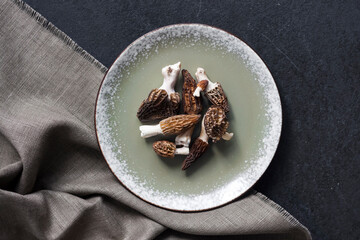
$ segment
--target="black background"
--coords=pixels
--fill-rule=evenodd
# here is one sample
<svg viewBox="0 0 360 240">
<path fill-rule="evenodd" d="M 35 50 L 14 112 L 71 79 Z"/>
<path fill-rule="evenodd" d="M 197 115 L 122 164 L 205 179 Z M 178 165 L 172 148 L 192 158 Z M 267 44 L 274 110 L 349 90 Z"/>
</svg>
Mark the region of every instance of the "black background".
<svg viewBox="0 0 360 240">
<path fill-rule="evenodd" d="M 283 109 L 283 130 L 278 150 L 269 168 L 259 182 L 255 185 L 255 189 L 263 193 L 282 206 L 292 214 L 311 231 L 314 239 L 360 239 L 360 78 L 360 1 L 354 1 L 261 1 L 137 1 L 103 0 L 93 1 L 25 0 L 29 5 L 39 12 L 105 65 L 109 67 L 122 50 L 140 36 L 158 27 L 178 23 L 203 23 L 215 26 L 235 34 L 255 50 L 268 66 L 279 88 Z"/>
</svg>

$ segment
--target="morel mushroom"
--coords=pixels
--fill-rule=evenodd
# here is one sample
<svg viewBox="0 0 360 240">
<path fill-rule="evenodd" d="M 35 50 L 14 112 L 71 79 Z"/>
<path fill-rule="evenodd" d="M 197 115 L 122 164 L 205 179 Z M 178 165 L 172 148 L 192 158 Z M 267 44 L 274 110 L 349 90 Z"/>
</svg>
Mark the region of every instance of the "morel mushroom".
<svg viewBox="0 0 360 240">
<path fill-rule="evenodd" d="M 201 100 L 198 96 L 194 96 L 194 93 L 197 87 L 197 84 L 195 80 L 187 70 L 183 69 L 182 72 L 184 82 L 182 90 L 182 95 L 183 103 L 182 101 L 183 109 L 184 113 L 189 114 L 198 114 L 201 112 L 202 108 Z"/>
<path fill-rule="evenodd" d="M 172 158 L 176 155 L 188 155 L 189 153 L 189 149 L 180 148 L 176 148 L 176 147 L 175 143 L 168 141 L 165 140 L 161 141 L 157 141 L 153 143 L 153 149 L 158 155 L 163 157 Z"/>
<path fill-rule="evenodd" d="M 202 108 L 201 100 L 199 97 L 195 97 L 193 94 L 195 90 L 197 85 L 195 80 L 187 70 L 183 69 L 182 71 L 182 75 L 184 79 L 184 82 L 182 90 L 182 104 L 184 113 L 189 114 L 198 114 L 201 112 Z M 194 130 L 194 126 L 176 137 L 175 140 L 175 144 L 178 146 L 182 146 L 184 150 L 185 151 L 189 151 L 189 146 L 191 141 L 191 137 Z"/>
<path fill-rule="evenodd" d="M 200 135 L 194 142 L 191 147 L 189 155 L 186 158 L 183 162 L 182 166 L 182 170 L 186 170 L 188 168 L 199 158 L 200 158 L 207 149 L 208 147 L 208 140 L 209 138 L 207 134 L 206 133 L 204 122 L 205 116 L 202 121 L 202 126 L 201 130 Z"/>
<path fill-rule="evenodd" d="M 214 105 L 209 108 L 204 117 L 204 122 L 206 134 L 215 142 L 221 139 L 222 138 L 225 140 L 229 140 L 233 137 L 233 133 L 228 133 L 227 130 L 229 123 L 225 111 L 222 107 Z"/>
<path fill-rule="evenodd" d="M 188 115 L 182 114 L 184 115 L 176 115 L 165 119 L 159 122 L 159 124 L 155 125 L 143 125 L 139 127 L 139 128 L 141 132 L 141 137 L 146 138 L 158 135 L 160 134 L 165 135 L 176 135 L 181 133 L 185 131 L 193 126 L 199 121 L 200 117 L 200 115 L 192 114 Z"/>
<path fill-rule="evenodd" d="M 172 116 L 177 114 L 180 106 L 180 97 L 179 93 L 175 92 L 174 88 L 180 72 L 181 64 L 180 62 L 176 63 L 177 64 L 167 66 L 162 69 L 162 73 L 164 77 L 163 83 L 161 87 L 157 89 L 153 89 L 145 100 L 143 100 L 137 112 L 137 116 L 140 121 L 148 121 L 162 119 Z"/>
<path fill-rule="evenodd" d="M 195 74 L 198 81 L 198 84 L 196 89 L 193 95 L 199 97 L 201 91 L 204 91 L 206 96 L 212 104 L 219 106 L 220 106 L 224 109 L 226 113 L 229 112 L 229 107 L 228 100 L 220 83 L 216 82 L 216 83 L 211 82 L 207 76 L 204 69 L 202 68 L 197 68 L 197 70 Z"/>
</svg>

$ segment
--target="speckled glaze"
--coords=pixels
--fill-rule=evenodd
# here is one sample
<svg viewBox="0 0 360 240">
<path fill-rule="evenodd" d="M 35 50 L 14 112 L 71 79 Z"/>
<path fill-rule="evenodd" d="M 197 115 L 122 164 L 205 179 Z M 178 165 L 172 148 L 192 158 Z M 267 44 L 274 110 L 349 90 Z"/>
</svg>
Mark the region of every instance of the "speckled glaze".
<svg viewBox="0 0 360 240">
<path fill-rule="evenodd" d="M 124 186 L 133 193 L 145 201 L 164 208 L 180 211 L 199 211 L 221 206 L 235 199 L 248 190 L 262 175 L 270 163 L 276 150 L 280 136 L 282 121 L 282 115 L 280 99 L 275 83 L 268 69 L 258 55 L 248 46 L 238 38 L 220 29 L 200 24 L 180 24 L 160 28 L 141 37 L 131 44 L 116 60 L 109 70 L 104 79 L 98 95 L 95 118 L 98 141 L 103 154 L 112 171 Z M 199 182 L 193 183 L 191 177 L 185 173 L 174 177 L 174 181 L 184 181 L 183 185 L 177 182 L 173 184 L 181 187 L 171 188 L 171 182 L 166 189 L 157 186 L 164 185 L 163 181 L 169 181 L 165 178 L 157 177 L 157 169 L 148 169 L 137 171 L 133 166 L 141 165 L 143 161 L 152 161 L 136 158 L 138 151 L 148 151 L 149 156 L 156 155 L 147 148 L 139 149 L 130 152 L 132 139 L 140 138 L 139 132 L 133 132 L 134 136 L 125 133 L 118 128 L 124 127 L 114 116 L 114 112 L 122 113 L 121 117 L 131 118 L 137 125 L 141 125 L 135 115 L 126 113 L 126 101 L 134 101 L 134 99 L 122 98 L 120 94 L 127 85 L 124 81 L 129 81 L 127 77 L 137 71 L 139 63 L 145 64 L 153 55 L 162 54 L 160 49 L 169 48 L 176 48 L 181 45 L 184 49 L 196 46 L 200 43 L 206 45 L 209 50 L 214 49 L 224 55 L 234 56 L 234 60 L 245 66 L 250 76 L 246 81 L 253 81 L 258 89 L 254 95 L 261 95 L 261 110 L 254 119 L 262 119 L 253 132 L 258 138 L 245 159 L 230 154 L 214 155 L 213 159 L 234 158 L 234 169 L 241 165 L 238 172 L 229 172 L 230 176 L 221 181 L 222 177 L 227 175 L 227 171 L 219 171 L 219 176 L 212 173 L 217 171 L 211 168 L 212 176 L 206 176 L 207 172 L 199 170 L 192 174 L 201 174 L 205 178 L 204 183 Z M 235 136 L 241 135 L 241 131 L 236 131 L 236 117 L 244 113 L 237 106 L 237 93 L 226 89 L 234 80 L 223 81 L 219 80 L 222 84 L 232 107 L 230 111 L 237 113 L 229 119 L 235 124 L 229 130 L 234 132 Z M 209 187 L 206 178 L 218 178 L 219 181 L 212 182 Z M 156 174 L 151 179 L 141 176 L 143 170 L 150 176 Z M 204 69 L 212 76 L 211 72 L 217 69 Z M 135 83 L 138 88 L 142 88 L 142 83 Z M 185 188 L 196 185 L 191 191 Z M 176 159 L 171 161 L 178 161 L 180 166 L 182 159 Z M 240 144 L 232 147 L 242 148 Z M 221 67 L 221 55 L 218 62 Z M 225 146 L 227 142 L 216 146 Z M 155 139 L 148 142 L 150 146 Z M 169 62 L 163 66 L 174 63 L 175 62 Z M 159 159 L 160 163 L 167 160 Z M 154 86 L 161 82 L 161 78 Z M 163 176 L 167 175 L 165 166 L 165 171 Z M 146 96 L 139 96 L 140 99 Z M 213 148 L 214 144 L 209 147 Z"/>
</svg>

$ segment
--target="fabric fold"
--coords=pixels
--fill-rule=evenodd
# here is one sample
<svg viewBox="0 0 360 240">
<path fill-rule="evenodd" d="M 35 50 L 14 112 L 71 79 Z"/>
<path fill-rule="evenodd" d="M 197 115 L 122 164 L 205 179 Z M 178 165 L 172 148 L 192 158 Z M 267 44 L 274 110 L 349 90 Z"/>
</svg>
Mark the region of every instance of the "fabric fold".
<svg viewBox="0 0 360 240">
<path fill-rule="evenodd" d="M 30 7 L 21 1 L 5 0 L 0 3 L 0 101 L 0 239 L 155 239 L 196 239 L 201 235 L 237 235 L 243 239 L 286 239 L 312 239 L 308 230 L 282 208 L 261 194 L 253 190 L 248 191 L 244 196 L 222 207 L 213 210 L 195 213 L 174 212 L 156 207 L 141 200 L 125 189 L 112 173 L 102 156 L 97 144 L 94 127 L 94 112 L 96 95 L 107 68 L 80 47 L 67 36 Z M 169 234 L 163 232 L 168 228 L 174 230 Z"/>
</svg>

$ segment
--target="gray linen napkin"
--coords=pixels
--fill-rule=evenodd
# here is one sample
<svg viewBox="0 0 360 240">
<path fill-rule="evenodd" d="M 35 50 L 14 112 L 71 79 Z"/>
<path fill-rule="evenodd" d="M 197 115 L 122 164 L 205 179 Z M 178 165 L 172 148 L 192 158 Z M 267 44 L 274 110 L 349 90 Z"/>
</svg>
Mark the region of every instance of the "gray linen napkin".
<svg viewBox="0 0 360 240">
<path fill-rule="evenodd" d="M 203 235 L 240 235 L 235 239 L 311 239 L 310 232 L 285 210 L 258 192 L 251 190 L 244 196 L 229 204 L 214 210 L 196 213 L 182 213 L 169 211 L 147 204 L 126 190 L 111 173 L 98 148 L 94 128 L 94 108 L 96 95 L 102 79 L 107 69 L 68 37 L 22 1 L 5 0 L 0 2 L 0 239 L 152 239 L 158 237 L 162 239 L 207 239 Z M 175 230 L 161 235 L 167 229 Z"/>
</svg>

